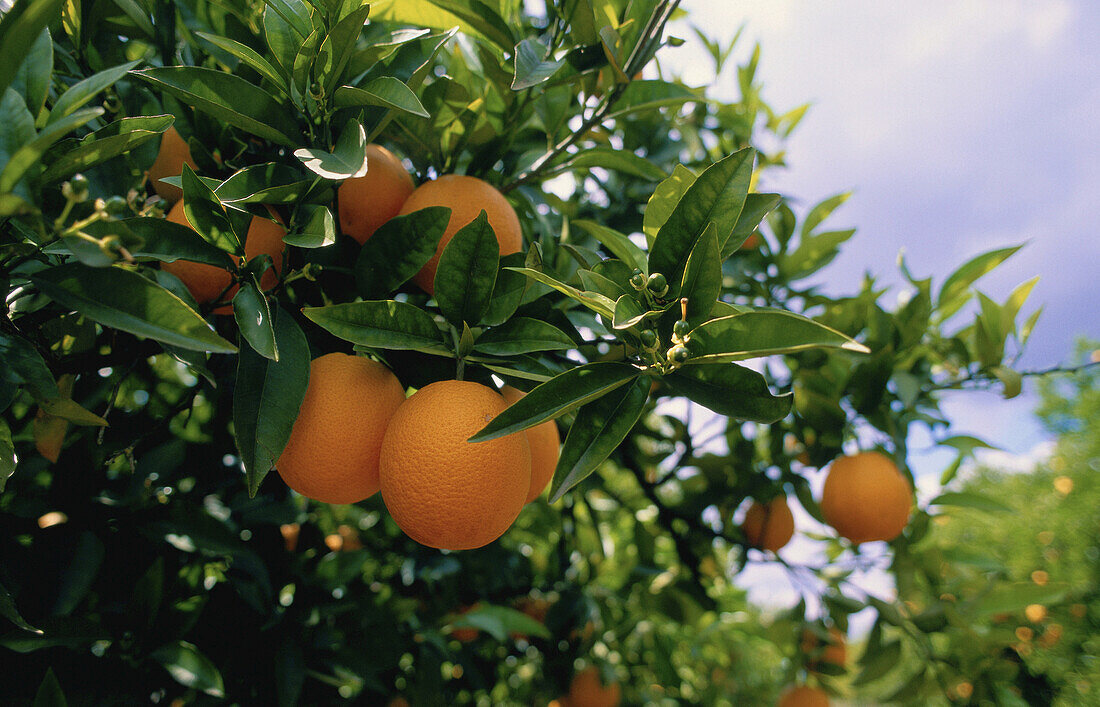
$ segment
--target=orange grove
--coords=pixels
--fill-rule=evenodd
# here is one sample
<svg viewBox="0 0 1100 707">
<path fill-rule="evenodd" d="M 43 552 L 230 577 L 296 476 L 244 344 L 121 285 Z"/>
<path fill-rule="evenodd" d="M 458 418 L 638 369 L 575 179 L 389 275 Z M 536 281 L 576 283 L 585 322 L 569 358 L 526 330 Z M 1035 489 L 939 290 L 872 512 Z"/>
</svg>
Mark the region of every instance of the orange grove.
<svg viewBox="0 0 1100 707">
<path fill-rule="evenodd" d="M 747 512 L 741 527 L 747 543 L 756 548 L 777 552 L 790 541 L 794 533 L 794 518 L 785 497 L 779 496 L 764 504 L 754 500 Z"/>
<path fill-rule="evenodd" d="M 361 244 L 371 237 L 378 228 L 398 214 L 405 202 L 414 190 L 413 180 L 399 159 L 386 148 L 376 144 L 370 144 L 366 146 L 367 172 L 364 176 L 345 180 L 338 189 L 338 207 L 341 230 Z"/>
<path fill-rule="evenodd" d="M 413 277 L 413 281 L 428 294 L 434 294 L 434 281 L 440 255 L 456 232 L 474 220 L 484 210 L 497 238 L 500 256 L 520 251 L 523 243 L 521 227 L 517 214 L 504 196 L 493 186 L 478 178 L 461 175 L 444 175 L 433 181 L 423 184 L 414 191 L 401 208 L 400 216 L 432 206 L 444 206 L 452 209 L 450 219 L 435 253 L 425 266 Z"/>
<path fill-rule="evenodd" d="M 561 439 L 556 423 L 552 420 L 535 426 L 524 431 L 531 449 L 531 484 L 525 503 L 529 503 L 539 496 L 548 486 L 553 476 L 559 458 Z M 500 391 L 508 405 L 512 405 L 526 394 L 510 386 L 504 385 Z"/>
<path fill-rule="evenodd" d="M 288 442 L 276 464 L 277 470 L 288 486 L 303 495 L 318 501 L 337 504 L 356 503 L 379 491 L 379 455 L 386 426 L 405 398 L 404 388 L 388 368 L 370 359 L 339 353 L 329 353 L 311 361 L 309 384 Z"/>
<path fill-rule="evenodd" d="M 890 458 L 880 452 L 862 452 L 854 455 L 841 457 L 831 462 L 824 485 L 820 505 L 826 522 L 842 536 L 857 544 L 877 540 L 889 541 L 897 537 L 908 523 L 912 494 L 909 482 Z"/>
<path fill-rule="evenodd" d="M 167 130 L 163 132 L 159 149 L 156 159 L 147 171 L 147 177 L 156 193 L 170 203 L 175 203 L 183 197 L 182 187 L 161 183 L 161 179 L 167 177 L 180 176 L 184 164 L 188 165 L 193 169 L 197 169 L 197 165 L 193 159 L 188 145 L 174 126 L 170 126 Z"/>
<path fill-rule="evenodd" d="M 412 539 L 430 547 L 455 550 L 478 548 L 498 538 L 511 526 L 522 508 L 530 488 L 531 454 L 526 435 L 516 434 L 474 444 L 466 441 L 508 406 L 501 395 L 489 387 L 470 381 L 444 380 L 426 385 L 406 400 L 395 413 L 384 436 L 380 460 L 380 481 L 383 500 L 398 526 Z"/>
</svg>

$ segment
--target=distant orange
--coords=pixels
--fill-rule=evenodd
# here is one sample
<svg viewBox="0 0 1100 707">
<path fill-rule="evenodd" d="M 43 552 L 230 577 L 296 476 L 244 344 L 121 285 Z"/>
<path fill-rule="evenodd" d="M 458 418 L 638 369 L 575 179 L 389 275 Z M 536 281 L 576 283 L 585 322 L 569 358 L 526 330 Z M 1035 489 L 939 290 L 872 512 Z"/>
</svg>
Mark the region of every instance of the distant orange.
<svg viewBox="0 0 1100 707">
<path fill-rule="evenodd" d="M 857 544 L 872 541 L 888 541 L 897 537 L 908 523 L 912 501 L 912 492 L 909 482 L 890 457 L 878 452 L 862 452 L 854 455 L 841 457 L 831 462 L 824 485 L 820 505 L 826 522 L 842 536 Z"/>
<path fill-rule="evenodd" d="M 764 504 L 754 501 L 748 510 L 741 527 L 746 540 L 752 547 L 777 552 L 790 541 L 794 533 L 794 519 L 785 496 L 779 496 Z"/>
</svg>

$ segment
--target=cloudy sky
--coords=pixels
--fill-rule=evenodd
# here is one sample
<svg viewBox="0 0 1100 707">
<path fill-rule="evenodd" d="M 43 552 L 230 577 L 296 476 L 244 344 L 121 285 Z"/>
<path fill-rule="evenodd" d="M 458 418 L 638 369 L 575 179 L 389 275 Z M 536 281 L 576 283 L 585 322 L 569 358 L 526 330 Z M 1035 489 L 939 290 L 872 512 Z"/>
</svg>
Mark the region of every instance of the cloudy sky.
<svg viewBox="0 0 1100 707">
<path fill-rule="evenodd" d="M 763 51 L 758 77 L 765 84 L 765 98 L 780 111 L 811 101 L 814 106 L 788 144 L 790 168 L 771 177 L 767 188 L 795 196 L 808 205 L 839 191 L 854 189 L 854 197 L 832 217 L 834 227 L 858 227 L 858 233 L 820 281 L 833 293 L 853 293 L 867 269 L 889 284 L 902 282 L 894 262 L 903 247 L 915 276 L 935 276 L 934 286 L 963 261 L 990 248 L 1028 242 L 1023 250 L 979 283 L 979 289 L 1002 302 L 1014 286 L 1036 275 L 1042 276 L 1031 297 L 1031 306 L 1045 305 L 1044 314 L 1020 366 L 1034 370 L 1067 361 L 1076 336 L 1100 337 L 1100 240 L 1093 225 L 1100 210 L 1100 29 L 1100 4 L 1092 0 L 972 0 L 895 4 L 856 0 L 813 2 L 786 0 L 683 0 L 693 23 L 726 40 L 743 24 L 742 56 L 759 40 Z M 1020 456 L 1039 452 L 1048 441 L 1030 415 L 1036 398 L 1026 394 L 1006 403 L 993 393 L 954 395 L 945 407 L 961 433 L 975 434 Z M 662 50 L 661 63 L 695 85 L 712 81 L 712 61 L 682 23 L 671 31 L 690 41 L 681 48 Z M 948 463 L 949 455 L 921 451 L 929 442 L 918 439 L 913 462 L 925 485 Z M 729 99 L 737 96 L 736 78 L 732 71 L 719 78 L 718 92 Z M 777 590 L 774 581 L 754 581 L 760 598 Z M 772 567 L 760 580 L 782 571 Z"/>
</svg>

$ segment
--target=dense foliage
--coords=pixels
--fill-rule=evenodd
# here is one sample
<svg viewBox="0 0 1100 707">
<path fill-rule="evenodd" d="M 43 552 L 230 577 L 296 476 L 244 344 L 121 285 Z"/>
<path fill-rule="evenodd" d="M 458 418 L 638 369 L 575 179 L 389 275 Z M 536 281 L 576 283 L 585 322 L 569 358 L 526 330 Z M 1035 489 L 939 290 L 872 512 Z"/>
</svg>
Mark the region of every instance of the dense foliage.
<svg viewBox="0 0 1100 707">
<path fill-rule="evenodd" d="M 960 455 L 945 482 L 982 441 L 951 436 L 937 401 L 944 390 L 993 384 L 1018 394 L 1022 376 L 1012 368 L 1037 319 L 1017 322 L 1033 280 L 999 304 L 972 287 L 1017 248 L 984 253 L 935 282 L 902 270 L 907 285 L 899 298 L 869 277 L 841 297 L 823 295 L 818 275 L 855 231 L 828 226 L 845 193 L 803 209 L 789 196 L 762 192 L 806 106 L 773 111 L 756 77 L 757 51 L 741 66 L 728 65 L 732 49 L 695 32 L 714 57 L 715 81 L 735 80 L 740 98 L 727 104 L 662 72 L 658 57 L 683 41 L 665 34 L 676 1 L 567 0 L 536 9 L 517 0 L 383 1 L 18 0 L 0 24 L 0 269 L 7 305 L 0 315 L 0 612 L 12 625 L 1 636 L 5 702 L 64 696 L 73 704 L 154 701 L 326 704 L 355 696 L 372 705 L 400 694 L 413 703 L 536 703 L 562 695 L 581 666 L 596 665 L 630 703 L 762 704 L 787 683 L 808 681 L 839 692 L 901 674 L 910 641 L 925 649 L 953 639 L 952 602 L 932 591 L 914 607 L 853 587 L 851 573 L 875 564 L 891 571 L 906 597 L 943 508 L 983 503 L 969 491 L 947 493 L 916 510 L 904 535 L 870 555 L 832 535 L 821 537 L 828 565 L 789 568 L 810 600 L 764 624 L 732 581 L 750 556 L 783 562 L 747 549 L 733 517 L 748 499 L 787 494 L 820 521 L 809 479 L 841 453 L 878 447 L 905 470 L 910 429 L 921 425 Z M 383 360 L 412 389 L 441 379 L 504 380 L 531 393 L 493 420 L 485 437 L 557 419 L 565 441 L 549 500 L 532 503 L 502 540 L 477 550 L 450 554 L 422 547 L 400 533 L 378 496 L 350 506 L 319 505 L 291 493 L 271 471 L 302 399 L 311 356 L 354 349 Z M 431 297 L 407 282 L 437 247 L 447 213 L 426 210 L 392 220 L 362 247 L 340 231 L 335 186 L 366 168 L 367 143 L 383 143 L 408 159 L 418 183 L 451 172 L 483 177 L 509 196 L 523 223 L 525 252 L 501 257 L 484 218 L 461 230 L 446 247 Z M 182 187 L 191 230 L 168 221 L 145 176 L 170 125 L 186 138 L 196 166 L 167 181 Z M 217 314 L 159 265 L 180 258 L 224 268 L 238 284 L 231 317 Z M 870 645 L 851 670 L 821 662 L 805 632 L 825 638 L 867 606 L 878 614 Z M 268 255 L 237 263 L 253 214 L 287 226 L 285 265 L 274 287 L 263 287 Z M 941 669 L 910 673 L 899 697 L 921 705 L 950 688 Z M 1008 613 L 1032 602 L 1026 592 L 998 603 Z"/>
</svg>

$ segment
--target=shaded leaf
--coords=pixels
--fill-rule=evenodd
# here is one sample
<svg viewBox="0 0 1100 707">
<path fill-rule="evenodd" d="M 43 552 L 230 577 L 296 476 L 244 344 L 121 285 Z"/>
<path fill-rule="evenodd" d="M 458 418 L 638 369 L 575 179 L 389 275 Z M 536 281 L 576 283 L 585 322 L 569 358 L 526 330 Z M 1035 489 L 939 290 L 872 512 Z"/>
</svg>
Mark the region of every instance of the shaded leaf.
<svg viewBox="0 0 1100 707">
<path fill-rule="evenodd" d="M 447 351 L 443 335 L 435 321 L 429 314 L 410 304 L 392 300 L 347 303 L 320 307 L 302 308 L 303 315 L 336 336 L 359 345 L 374 348 Z"/>
<path fill-rule="evenodd" d="M 182 641 L 177 641 L 160 647 L 151 653 L 152 657 L 163 666 L 176 681 L 185 686 L 216 697 L 224 697 L 224 685 L 221 674 L 213 663 L 192 644 Z"/>
<path fill-rule="evenodd" d="M 672 390 L 715 412 L 737 420 L 746 420 L 768 424 L 774 423 L 786 417 L 793 403 L 793 396 L 789 393 L 777 396 L 772 394 L 764 377 L 753 370 L 732 363 L 728 364 L 707 364 L 687 366 L 665 377 Z"/>
<path fill-rule="evenodd" d="M 688 347 L 692 354 L 689 363 L 733 361 L 822 347 L 837 348 L 859 353 L 868 353 L 869 349 L 838 331 L 795 313 L 779 310 L 759 310 L 710 320 L 692 330 Z"/>
<path fill-rule="evenodd" d="M 395 78 L 387 76 L 373 79 L 360 86 L 342 86 L 336 89 L 333 100 L 336 107 L 380 106 L 427 118 L 429 114 L 415 94 L 407 85 Z"/>
<path fill-rule="evenodd" d="M 565 60 L 549 60 L 547 47 L 537 40 L 528 38 L 515 45 L 514 56 L 514 76 L 511 86 L 513 90 L 520 90 L 538 85 L 548 80 L 565 64 Z"/>
<path fill-rule="evenodd" d="M 163 133 L 173 123 L 174 118 L 168 115 L 123 118 L 108 125 L 83 138 L 80 143 L 51 162 L 40 178 L 45 183 L 65 178 L 90 167 L 128 152 Z"/>
<path fill-rule="evenodd" d="M 310 148 L 300 148 L 294 151 L 294 155 L 311 171 L 327 179 L 338 180 L 363 176 L 367 173 L 366 134 L 362 124 L 350 119 L 342 131 L 332 154 L 323 150 Z"/>
<path fill-rule="evenodd" d="M 434 206 L 393 218 L 382 225 L 361 247 L 355 266 L 355 275 L 358 291 L 365 298 L 375 298 L 389 295 L 423 268 L 435 253 L 439 242 L 449 222 L 451 210 L 447 207 Z"/>
<path fill-rule="evenodd" d="M 488 306 L 491 298 L 499 264 L 499 243 L 485 212 L 481 210 L 478 217 L 456 232 L 444 249 L 439 259 L 435 279 L 434 295 L 445 318 L 457 328 L 464 322 L 477 325 Z"/>
<path fill-rule="evenodd" d="M 250 275 L 244 280 L 233 298 L 233 314 L 241 334 L 251 347 L 255 351 L 264 357 L 276 361 L 280 359 L 269 305 L 261 291 L 255 277 Z"/>
<path fill-rule="evenodd" d="M 567 350 L 576 347 L 575 343 L 561 330 L 545 321 L 523 317 L 516 317 L 498 326 L 492 327 L 477 338 L 474 346 L 475 350 L 491 355 L 508 356 L 539 351 Z"/>
<path fill-rule="evenodd" d="M 138 60 L 104 70 L 82 80 L 68 88 L 58 99 L 50 110 L 47 126 L 52 125 L 72 114 L 78 109 L 90 102 L 95 96 L 115 83 L 126 75 L 130 70 L 141 62 Z"/>
</svg>

